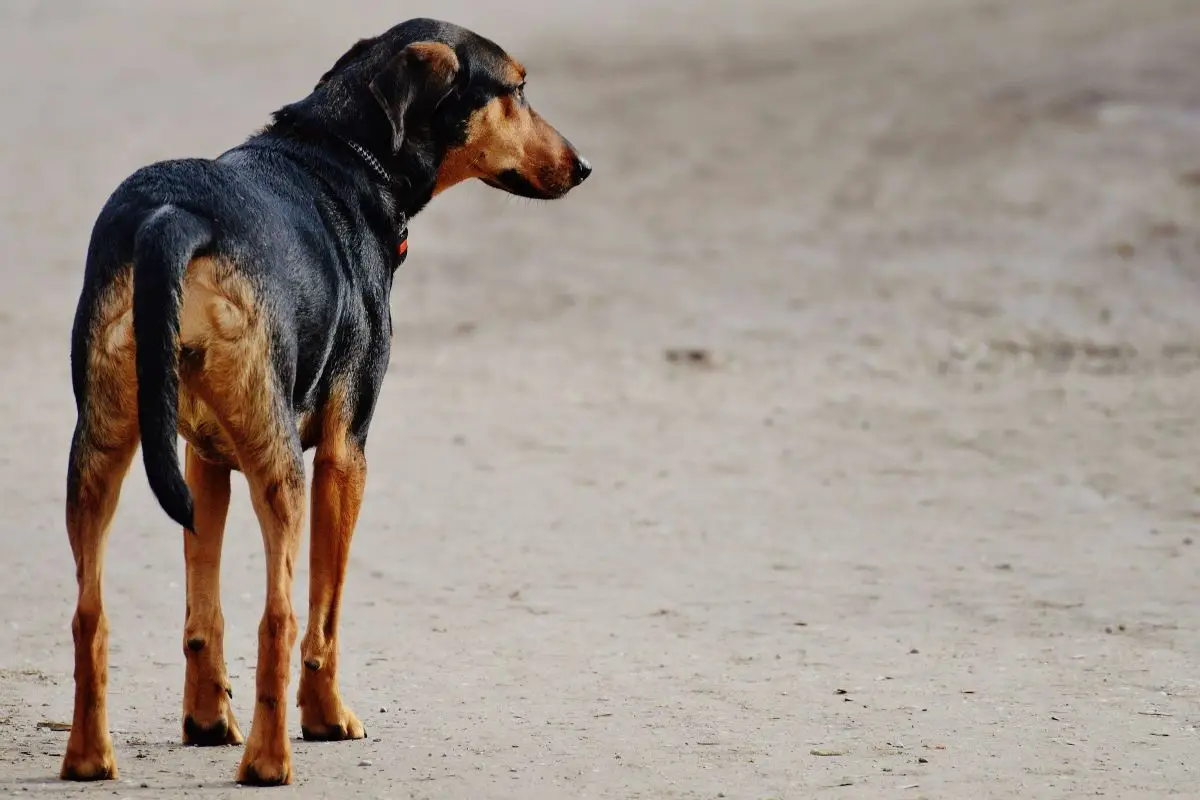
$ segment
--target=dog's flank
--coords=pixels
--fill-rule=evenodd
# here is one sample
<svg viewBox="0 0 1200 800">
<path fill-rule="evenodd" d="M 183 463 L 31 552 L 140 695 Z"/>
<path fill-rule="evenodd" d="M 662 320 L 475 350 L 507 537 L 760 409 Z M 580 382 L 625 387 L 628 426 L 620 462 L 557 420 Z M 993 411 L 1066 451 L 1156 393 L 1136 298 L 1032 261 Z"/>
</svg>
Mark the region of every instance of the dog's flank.
<svg viewBox="0 0 1200 800">
<path fill-rule="evenodd" d="M 183 741 L 195 745 L 239 744 L 243 736 L 229 704 L 231 691 L 224 661 L 219 569 L 232 470 L 245 474 L 266 550 L 267 594 L 259 635 L 254 717 L 236 778 L 243 784 L 288 784 L 293 776 L 285 721 L 289 662 L 298 629 L 291 601 L 292 578 L 304 517 L 304 451 L 315 447 L 312 494 L 309 611 L 298 700 L 304 738 L 323 741 L 363 737 L 363 725 L 341 700 L 337 679 L 339 615 L 349 549 L 365 486 L 367 436 L 389 357 L 392 326 L 388 301 L 394 272 L 407 255 L 406 222 L 439 192 L 472 177 L 520 196 L 556 199 L 584 180 L 591 168 L 570 143 L 535 113 L 524 99 L 525 70 L 494 43 L 460 27 L 422 18 L 356 44 L 322 76 L 309 96 L 278 110 L 266 128 L 215 160 L 189 159 L 156 163 L 135 172 L 109 197 L 93 228 L 72 337 L 72 379 L 78 413 L 68 467 L 66 520 L 80 591 L 72 627 L 75 644 L 75 710 L 61 777 L 76 780 L 116 778 L 117 768 L 107 724 L 107 622 L 102 599 L 104 548 L 122 484 L 140 441 L 151 489 L 169 518 L 193 533 L 185 537 L 187 611 L 184 632 L 186 671 L 182 723 Z M 186 440 L 186 469 L 180 469 L 176 434 Z"/>
</svg>

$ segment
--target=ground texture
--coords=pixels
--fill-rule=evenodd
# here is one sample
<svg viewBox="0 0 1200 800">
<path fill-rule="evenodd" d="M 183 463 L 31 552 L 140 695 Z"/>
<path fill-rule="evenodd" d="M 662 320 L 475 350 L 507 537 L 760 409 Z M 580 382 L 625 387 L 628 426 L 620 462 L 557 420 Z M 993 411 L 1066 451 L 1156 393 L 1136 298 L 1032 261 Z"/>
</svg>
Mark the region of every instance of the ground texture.
<svg viewBox="0 0 1200 800">
<path fill-rule="evenodd" d="M 530 99 L 592 159 L 596 175 L 562 204 L 527 204 L 476 185 L 451 192 L 412 224 L 411 255 L 394 292 L 395 356 L 369 449 L 371 473 L 344 606 L 343 693 L 369 729 L 365 742 L 293 745 L 297 783 L 277 795 L 424 798 L 1035 798 L 1196 796 L 1200 745 L 1200 480 L 1200 17 L 1192 0 L 856 0 L 556 3 L 545 0 L 338 3 L 298 2 L 114 3 L 8 1 L 0 11 L 0 176 L 0 795 L 229 796 L 240 750 L 181 748 L 183 569 L 180 536 L 153 502 L 140 469 L 130 477 L 109 549 L 106 595 L 113 633 L 110 711 L 122 781 L 84 788 L 54 780 L 67 735 L 43 724 L 70 719 L 74 577 L 62 519 L 65 456 L 73 420 L 66 347 L 90 224 L 109 191 L 136 166 L 163 157 L 218 154 L 299 95 L 357 38 L 419 13 L 463 22 L 499 40 L 530 68 Z M 235 709 L 248 724 L 264 573 L 260 537 L 239 484 L 226 543 L 224 594 Z"/>
</svg>

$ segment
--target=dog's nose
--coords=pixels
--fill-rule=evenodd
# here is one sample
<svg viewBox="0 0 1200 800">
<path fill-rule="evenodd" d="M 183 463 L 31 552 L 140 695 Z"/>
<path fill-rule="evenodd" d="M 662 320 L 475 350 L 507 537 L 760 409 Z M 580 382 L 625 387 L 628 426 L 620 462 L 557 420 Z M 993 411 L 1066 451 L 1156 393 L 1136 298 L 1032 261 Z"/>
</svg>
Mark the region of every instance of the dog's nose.
<svg viewBox="0 0 1200 800">
<path fill-rule="evenodd" d="M 589 162 L 581 156 L 577 156 L 573 173 L 574 183 L 578 185 L 588 178 L 592 172 L 592 168 Z"/>
</svg>

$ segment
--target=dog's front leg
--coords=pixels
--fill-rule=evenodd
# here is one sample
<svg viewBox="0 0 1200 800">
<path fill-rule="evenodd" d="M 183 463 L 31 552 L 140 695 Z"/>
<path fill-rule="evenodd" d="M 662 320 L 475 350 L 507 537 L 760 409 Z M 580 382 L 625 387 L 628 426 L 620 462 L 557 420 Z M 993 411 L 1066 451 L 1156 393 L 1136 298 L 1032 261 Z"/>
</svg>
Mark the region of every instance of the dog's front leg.
<svg viewBox="0 0 1200 800">
<path fill-rule="evenodd" d="M 366 459 L 361 447 L 341 430 L 319 446 L 314 461 L 311 507 L 310 576 L 309 617 L 301 649 L 303 665 L 298 692 L 303 737 L 308 740 L 331 741 L 364 738 L 365 730 L 358 718 L 342 703 L 337 682 L 338 644 L 337 640 L 340 605 L 351 540 L 360 509 L 366 477 Z"/>
</svg>

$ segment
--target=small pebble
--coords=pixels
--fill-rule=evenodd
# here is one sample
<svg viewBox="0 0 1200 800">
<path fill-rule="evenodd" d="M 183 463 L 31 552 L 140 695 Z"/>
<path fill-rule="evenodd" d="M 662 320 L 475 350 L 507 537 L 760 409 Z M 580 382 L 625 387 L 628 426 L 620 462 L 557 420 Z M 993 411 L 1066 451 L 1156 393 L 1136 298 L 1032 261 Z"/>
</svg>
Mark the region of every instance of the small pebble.
<svg viewBox="0 0 1200 800">
<path fill-rule="evenodd" d="M 364 759 L 364 760 L 360 761 L 358 765 L 360 767 L 369 767 L 373 765 L 373 761 Z"/>
<path fill-rule="evenodd" d="M 388 712 L 388 708 L 386 707 L 381 707 L 380 709 L 380 713 L 386 713 Z"/>
<path fill-rule="evenodd" d="M 701 367 L 711 367 L 715 365 L 713 355 L 708 349 L 697 347 L 687 347 L 683 348 L 669 348 L 664 351 L 664 357 L 671 364 L 683 364 Z"/>
<path fill-rule="evenodd" d="M 919 757 L 916 761 L 920 764 L 924 764 L 928 763 L 928 759 L 924 757 Z"/>
</svg>

